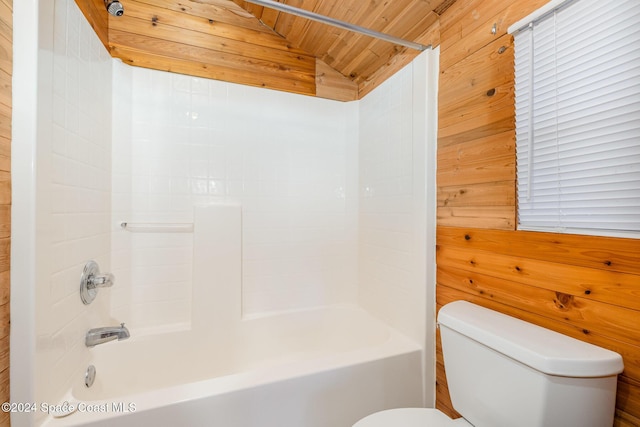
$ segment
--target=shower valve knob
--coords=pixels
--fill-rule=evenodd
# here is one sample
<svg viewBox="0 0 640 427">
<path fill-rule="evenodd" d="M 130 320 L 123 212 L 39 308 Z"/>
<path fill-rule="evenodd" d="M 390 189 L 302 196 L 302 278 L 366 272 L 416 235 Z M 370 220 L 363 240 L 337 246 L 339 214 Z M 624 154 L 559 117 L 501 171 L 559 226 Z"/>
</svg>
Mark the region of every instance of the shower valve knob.
<svg viewBox="0 0 640 427">
<path fill-rule="evenodd" d="M 114 282 L 114 276 L 110 273 L 99 275 L 93 275 L 88 278 L 88 282 L 87 287 L 90 289 L 109 287 L 113 286 Z"/>
<path fill-rule="evenodd" d="M 81 301 L 86 305 L 91 303 L 97 295 L 99 289 L 113 286 L 115 279 L 111 273 L 107 273 L 101 274 L 98 264 L 94 261 L 89 261 L 85 266 L 81 277 L 80 290 Z"/>
</svg>

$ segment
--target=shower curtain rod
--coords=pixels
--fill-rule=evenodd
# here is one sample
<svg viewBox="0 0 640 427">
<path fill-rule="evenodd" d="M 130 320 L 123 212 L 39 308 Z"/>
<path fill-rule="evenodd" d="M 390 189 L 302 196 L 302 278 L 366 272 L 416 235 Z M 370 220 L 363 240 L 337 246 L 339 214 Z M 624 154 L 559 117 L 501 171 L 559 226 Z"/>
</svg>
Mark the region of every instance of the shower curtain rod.
<svg viewBox="0 0 640 427">
<path fill-rule="evenodd" d="M 365 35 L 417 50 L 422 51 L 429 49 L 432 45 L 426 45 L 406 40 L 380 32 L 363 27 L 313 12 L 298 8 L 271 0 L 245 0 L 246 2 L 274 9 L 302 17 L 311 20 L 327 24 L 336 27 Z"/>
</svg>

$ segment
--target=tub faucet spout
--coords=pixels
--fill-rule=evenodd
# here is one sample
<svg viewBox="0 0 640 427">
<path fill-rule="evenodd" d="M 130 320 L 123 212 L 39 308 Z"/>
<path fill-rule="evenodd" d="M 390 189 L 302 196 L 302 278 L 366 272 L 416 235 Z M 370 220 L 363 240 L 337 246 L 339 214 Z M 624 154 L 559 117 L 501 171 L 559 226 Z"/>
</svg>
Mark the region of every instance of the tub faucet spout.
<svg viewBox="0 0 640 427">
<path fill-rule="evenodd" d="M 111 327 L 103 327 L 91 329 L 86 333 L 85 344 L 88 347 L 93 347 L 96 345 L 108 342 L 114 340 L 121 340 L 129 338 L 130 334 L 124 323 L 119 326 Z"/>
</svg>

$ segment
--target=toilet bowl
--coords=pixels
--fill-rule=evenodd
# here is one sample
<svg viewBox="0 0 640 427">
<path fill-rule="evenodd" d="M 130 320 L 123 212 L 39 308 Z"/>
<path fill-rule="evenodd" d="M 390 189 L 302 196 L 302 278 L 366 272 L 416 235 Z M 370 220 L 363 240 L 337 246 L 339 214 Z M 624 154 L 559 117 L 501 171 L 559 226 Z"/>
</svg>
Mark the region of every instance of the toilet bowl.
<svg viewBox="0 0 640 427">
<path fill-rule="evenodd" d="M 453 420 L 438 410 L 425 408 L 401 408 L 399 409 L 392 409 L 379 412 L 370 415 L 357 422 L 353 427 L 474 427 L 462 418 Z"/>
<path fill-rule="evenodd" d="M 448 387 L 453 408 L 464 417 L 453 420 L 438 410 L 421 408 L 392 409 L 372 414 L 358 421 L 353 427 L 598 427 L 613 425 L 616 398 L 617 376 L 623 369 L 622 357 L 616 353 L 465 301 L 455 301 L 442 307 L 437 315 Z"/>
</svg>

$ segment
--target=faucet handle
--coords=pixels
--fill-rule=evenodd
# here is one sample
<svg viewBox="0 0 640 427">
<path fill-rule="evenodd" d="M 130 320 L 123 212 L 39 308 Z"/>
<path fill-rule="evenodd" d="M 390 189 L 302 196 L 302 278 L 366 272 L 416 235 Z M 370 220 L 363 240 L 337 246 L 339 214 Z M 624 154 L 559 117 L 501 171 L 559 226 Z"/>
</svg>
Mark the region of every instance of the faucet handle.
<svg viewBox="0 0 640 427">
<path fill-rule="evenodd" d="M 88 278 L 88 283 L 87 285 L 89 289 L 104 288 L 113 286 L 115 279 L 112 273 L 107 273 L 103 274 L 91 275 Z"/>
<path fill-rule="evenodd" d="M 98 264 L 94 261 L 89 261 L 85 266 L 81 277 L 80 290 L 81 301 L 86 305 L 91 303 L 97 295 L 99 288 L 112 287 L 116 278 L 110 273 L 101 274 Z"/>
</svg>

